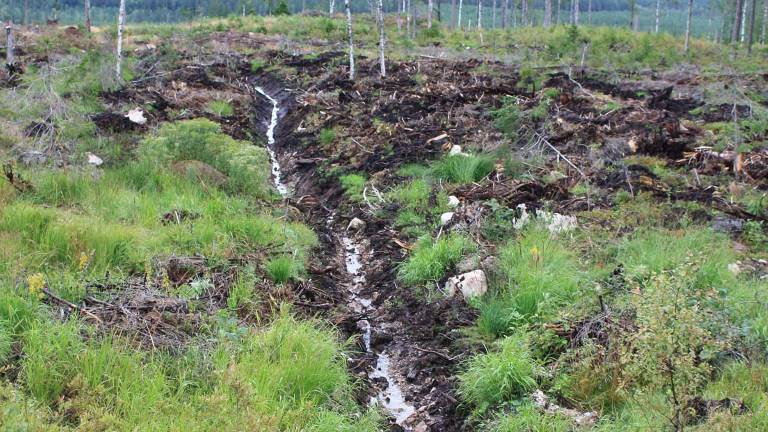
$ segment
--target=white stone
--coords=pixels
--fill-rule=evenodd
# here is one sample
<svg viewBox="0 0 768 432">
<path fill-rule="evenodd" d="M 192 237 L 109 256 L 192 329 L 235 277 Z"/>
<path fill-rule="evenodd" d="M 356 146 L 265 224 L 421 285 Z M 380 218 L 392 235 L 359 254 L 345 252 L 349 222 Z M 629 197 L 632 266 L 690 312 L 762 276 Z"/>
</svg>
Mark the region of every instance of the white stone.
<svg viewBox="0 0 768 432">
<path fill-rule="evenodd" d="M 454 208 L 458 207 L 460 203 L 459 199 L 455 196 L 451 195 L 452 196 L 448 196 L 448 205 L 449 207 Z"/>
<path fill-rule="evenodd" d="M 126 116 L 129 120 L 137 124 L 142 125 L 146 124 L 147 120 L 144 115 L 143 109 L 137 108 L 136 109 L 130 110 Z"/>
<path fill-rule="evenodd" d="M 447 213 L 443 213 L 440 218 L 441 222 L 442 225 L 446 225 L 453 219 L 454 213 L 455 212 L 445 212 Z"/>
<path fill-rule="evenodd" d="M 103 160 L 99 157 L 93 153 L 87 152 L 86 154 L 88 161 L 89 164 L 97 167 L 102 165 L 103 164 Z"/>
<path fill-rule="evenodd" d="M 349 222 L 347 229 L 348 230 L 352 229 L 353 230 L 359 230 L 365 228 L 366 224 L 364 221 L 356 217 Z"/>
<path fill-rule="evenodd" d="M 741 271 L 741 269 L 738 263 L 729 263 L 727 267 L 729 271 L 735 275 L 738 275 Z"/>
<path fill-rule="evenodd" d="M 487 291 L 488 286 L 486 276 L 484 270 L 475 270 L 451 278 L 447 280 L 444 289 L 445 293 L 449 298 L 456 294 L 457 290 L 461 292 L 465 300 L 484 295 Z"/>
</svg>

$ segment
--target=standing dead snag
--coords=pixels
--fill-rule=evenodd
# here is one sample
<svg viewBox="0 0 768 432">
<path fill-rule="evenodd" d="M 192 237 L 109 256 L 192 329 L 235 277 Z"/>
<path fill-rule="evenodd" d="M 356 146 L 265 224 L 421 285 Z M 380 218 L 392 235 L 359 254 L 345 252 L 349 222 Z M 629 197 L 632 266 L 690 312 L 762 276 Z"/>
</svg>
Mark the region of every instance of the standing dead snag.
<svg viewBox="0 0 768 432">
<path fill-rule="evenodd" d="M 355 76 L 354 48 L 353 41 L 352 18 L 350 3 L 350 0 L 345 0 L 345 9 L 347 20 L 347 27 L 349 50 L 349 76 L 350 80 L 354 80 Z"/>
<path fill-rule="evenodd" d="M 90 0 L 84 0 L 84 8 L 85 22 L 84 24 L 86 32 L 90 33 L 91 31 L 91 10 Z"/>
<path fill-rule="evenodd" d="M 117 42 L 116 65 L 116 77 L 119 83 L 122 78 L 121 70 L 122 56 L 122 50 L 123 36 L 125 21 L 125 0 L 120 0 L 119 9 L 118 23 Z"/>
<path fill-rule="evenodd" d="M 379 42 L 379 50 L 380 72 L 380 77 L 384 78 L 386 76 L 385 59 L 384 53 L 385 51 L 385 32 L 384 27 L 383 4 L 383 0 L 378 0 L 378 22 L 380 35 Z"/>
<path fill-rule="evenodd" d="M 13 25 L 11 20 L 8 20 L 5 26 L 6 38 L 6 63 L 9 68 L 14 65 L 14 47 L 12 29 L 12 25 Z"/>
</svg>

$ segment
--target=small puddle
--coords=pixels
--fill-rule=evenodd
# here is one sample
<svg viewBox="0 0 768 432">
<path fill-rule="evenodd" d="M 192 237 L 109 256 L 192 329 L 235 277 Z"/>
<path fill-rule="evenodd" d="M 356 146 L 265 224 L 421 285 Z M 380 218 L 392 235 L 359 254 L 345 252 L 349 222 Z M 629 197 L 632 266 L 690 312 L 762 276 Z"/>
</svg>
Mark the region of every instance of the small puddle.
<svg viewBox="0 0 768 432">
<path fill-rule="evenodd" d="M 279 107 L 277 101 L 269 95 L 260 87 L 255 87 L 255 90 L 271 102 L 272 106 L 271 117 L 266 134 L 267 140 L 267 149 L 270 157 L 272 177 L 276 188 L 280 194 L 284 197 L 288 196 L 289 191 L 287 186 L 281 181 L 281 169 L 274 147 L 275 143 L 274 132 L 278 122 Z"/>
<path fill-rule="evenodd" d="M 387 388 L 371 398 L 370 403 L 380 405 L 395 418 L 397 424 L 401 426 L 415 411 L 415 407 L 406 402 L 401 388 L 390 372 L 391 358 L 385 351 L 377 354 L 376 368 L 368 374 L 371 380 L 384 378 L 387 384 Z M 361 257 L 361 245 L 346 235 L 341 239 L 345 252 L 345 267 L 347 272 L 352 278 L 352 282 L 348 288 L 350 295 L 350 306 L 354 312 L 361 314 L 373 310 L 372 300 L 361 296 L 366 280 Z M 272 103 L 271 119 L 266 133 L 267 141 L 267 149 L 270 155 L 272 176 L 276 188 L 283 197 L 289 196 L 289 188 L 281 181 L 281 167 L 274 148 L 275 143 L 274 132 L 278 122 L 279 107 L 276 100 L 259 87 L 254 89 Z M 363 340 L 366 352 L 373 353 L 371 346 L 372 326 L 369 320 L 363 319 L 356 323 L 363 333 Z M 334 215 L 330 215 L 327 222 L 332 229 Z"/>
</svg>

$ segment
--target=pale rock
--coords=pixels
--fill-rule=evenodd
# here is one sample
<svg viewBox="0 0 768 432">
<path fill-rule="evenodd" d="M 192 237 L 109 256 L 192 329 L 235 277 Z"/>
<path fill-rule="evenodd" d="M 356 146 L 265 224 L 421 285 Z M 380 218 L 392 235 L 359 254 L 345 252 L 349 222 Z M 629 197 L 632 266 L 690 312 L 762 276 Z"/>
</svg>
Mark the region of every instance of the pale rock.
<svg viewBox="0 0 768 432">
<path fill-rule="evenodd" d="M 458 207 L 460 203 L 459 199 L 455 196 L 451 195 L 452 196 L 448 196 L 448 205 L 450 208 L 454 208 Z"/>
<path fill-rule="evenodd" d="M 446 212 L 441 215 L 440 219 L 443 226 L 447 225 L 453 218 L 454 216 L 454 212 Z"/>
<path fill-rule="evenodd" d="M 102 165 L 103 163 L 103 159 L 102 159 L 98 156 L 92 153 L 88 152 L 86 153 L 88 164 L 89 164 L 97 167 Z"/>
<path fill-rule="evenodd" d="M 487 292 L 488 285 L 486 276 L 484 270 L 475 270 L 448 279 L 444 287 L 444 291 L 447 296 L 451 297 L 455 295 L 457 290 L 461 292 L 465 300 L 476 297 L 481 296 Z"/>
<path fill-rule="evenodd" d="M 347 230 L 351 229 L 356 231 L 365 228 L 366 224 L 364 221 L 356 217 L 350 221 L 348 225 Z"/>
<path fill-rule="evenodd" d="M 463 152 L 462 147 L 459 145 L 452 145 L 449 152 L 449 156 L 469 156 L 467 153 Z"/>
<path fill-rule="evenodd" d="M 735 275 L 738 275 L 741 271 L 741 269 L 738 263 L 729 263 L 727 267 L 730 272 Z"/>
<path fill-rule="evenodd" d="M 137 109 L 130 110 L 126 116 L 130 121 L 137 124 L 142 125 L 146 124 L 147 120 L 142 109 L 136 108 Z"/>
</svg>

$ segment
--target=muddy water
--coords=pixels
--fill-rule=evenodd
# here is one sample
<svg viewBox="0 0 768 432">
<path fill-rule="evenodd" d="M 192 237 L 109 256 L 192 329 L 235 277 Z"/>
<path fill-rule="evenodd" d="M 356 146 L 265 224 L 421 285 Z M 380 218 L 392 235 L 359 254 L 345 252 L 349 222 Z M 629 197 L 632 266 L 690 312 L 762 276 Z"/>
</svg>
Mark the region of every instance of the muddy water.
<svg viewBox="0 0 768 432">
<path fill-rule="evenodd" d="M 376 366 L 368 375 L 371 380 L 384 379 L 387 384 L 385 389 L 379 391 L 369 402 L 373 405 L 378 405 L 384 408 L 395 420 L 397 424 L 409 430 L 405 425 L 406 420 L 415 412 L 414 406 L 406 402 L 402 389 L 391 373 L 391 357 L 384 351 L 376 354 Z M 362 260 L 362 247 L 359 241 L 346 235 L 341 238 L 341 244 L 344 249 L 345 268 L 351 279 L 347 287 L 349 294 L 349 306 L 356 313 L 366 315 L 374 311 L 372 299 L 361 296 L 366 283 L 365 271 Z M 279 193 L 285 198 L 290 194 L 287 186 L 282 180 L 281 166 L 276 154 L 274 132 L 279 120 L 279 106 L 277 100 L 268 94 L 260 87 L 255 87 L 255 91 L 265 97 L 272 105 L 271 118 L 266 132 L 267 142 L 267 149 L 269 153 L 272 167 L 272 175 L 275 186 Z M 371 344 L 371 338 L 373 327 L 369 319 L 361 319 L 357 324 L 363 334 L 363 341 L 367 353 L 374 353 Z M 327 220 L 329 229 L 333 229 L 334 216 L 332 213 Z"/>
<path fill-rule="evenodd" d="M 271 118 L 266 132 L 267 142 L 267 149 L 270 157 L 272 177 L 276 188 L 283 197 L 287 196 L 289 192 L 288 187 L 282 182 L 281 177 L 282 177 L 280 164 L 274 149 L 275 145 L 275 141 L 274 132 L 278 122 L 279 109 L 278 102 L 264 91 L 261 87 L 255 87 L 255 91 L 256 91 L 269 100 L 272 105 Z"/>
</svg>

